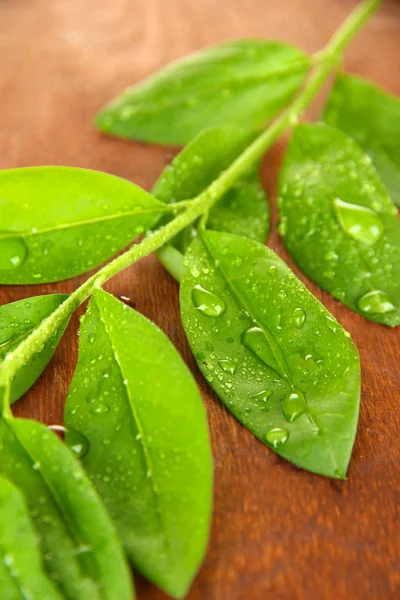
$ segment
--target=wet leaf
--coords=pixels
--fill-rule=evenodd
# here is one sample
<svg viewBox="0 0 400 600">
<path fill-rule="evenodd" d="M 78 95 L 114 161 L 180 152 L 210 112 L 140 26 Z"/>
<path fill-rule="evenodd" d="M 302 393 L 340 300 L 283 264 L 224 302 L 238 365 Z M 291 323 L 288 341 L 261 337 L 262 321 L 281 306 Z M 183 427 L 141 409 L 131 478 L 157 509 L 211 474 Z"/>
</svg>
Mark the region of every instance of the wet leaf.
<svg viewBox="0 0 400 600">
<path fill-rule="evenodd" d="M 365 152 L 369 155 L 383 182 L 386 186 L 395 204 L 400 205 L 400 99 L 366 80 L 361 78 L 342 74 L 337 79 L 326 105 L 323 118 L 329 124 L 343 131 L 355 139 Z"/>
<path fill-rule="evenodd" d="M 61 600 L 62 596 L 58 592 L 43 570 L 42 559 L 34 528 L 29 516 L 25 500 L 19 490 L 6 479 L 0 476 L 0 597 L 5 600 L 37 599 L 44 600 Z"/>
<path fill-rule="evenodd" d="M 194 241 L 186 256 L 186 269 L 181 285 L 181 314 L 186 334 L 199 367 L 209 383 L 232 414 L 260 439 L 281 456 L 301 467 L 320 474 L 341 478 L 345 476 L 355 436 L 359 409 L 360 373 L 357 350 L 342 327 L 293 274 L 283 261 L 270 249 L 256 242 L 234 235 L 209 231 Z M 199 288 L 203 295 L 199 299 Z"/>
<path fill-rule="evenodd" d="M 280 42 L 250 39 L 229 42 L 203 50 L 170 65 L 136 86 L 130 88 L 101 111 L 96 120 L 97 125 L 102 131 L 124 137 L 151 142 L 184 145 L 204 129 L 228 123 L 239 123 L 242 128 L 250 130 L 264 123 L 276 114 L 287 104 L 302 82 L 312 60 L 297 48 Z"/>
<path fill-rule="evenodd" d="M 61 304 L 69 296 L 61 294 L 54 294 L 29 298 L 0 306 L 0 367 L 6 355 L 17 348 L 22 341 L 26 339 L 35 328 Z M 47 343 L 39 348 L 31 361 L 23 366 L 17 373 L 12 382 L 11 391 L 11 402 L 18 400 L 35 382 L 48 364 L 64 332 L 68 321 L 56 332 L 51 336 Z"/>
<path fill-rule="evenodd" d="M 85 272 L 109 258 L 140 234 L 154 225 L 163 212 L 163 206 L 158 201 L 143 190 L 130 182 L 101 172 L 65 167 L 34 167 L 0 171 L 0 185 L 2 192 L 0 200 L 1 221 L 0 240 L 0 284 L 33 284 L 66 279 Z"/>
<path fill-rule="evenodd" d="M 394 327 L 400 323 L 400 221 L 397 214 L 397 210 L 371 162 L 354 140 L 341 131 L 323 124 L 310 125 L 299 125 L 295 131 L 280 176 L 280 231 L 289 251 L 304 273 L 339 300 L 369 319 Z"/>
<path fill-rule="evenodd" d="M 68 430 L 73 430 L 72 443 L 66 435 L 66 442 L 73 446 L 77 432 L 88 441 L 88 451 L 83 457 L 83 463 L 113 518 L 128 555 L 136 567 L 148 578 L 173 596 L 183 597 L 199 567 L 204 555 L 209 533 L 212 487 L 212 466 L 206 419 L 200 396 L 192 375 L 169 340 L 156 326 L 124 304 L 103 291 L 95 291 L 81 327 L 79 360 L 66 404 L 65 423 Z"/>
<path fill-rule="evenodd" d="M 2 417 L 0 424 L 0 447 L 1 451 L 0 472 L 17 486 L 26 498 L 30 513 L 38 533 L 45 566 L 50 577 L 58 586 L 64 597 L 71 600 L 132 600 L 130 577 L 116 533 L 103 506 L 79 463 L 54 433 L 35 421 Z"/>
<path fill-rule="evenodd" d="M 207 129 L 201 133 L 183 149 L 165 169 L 152 191 L 153 195 L 165 203 L 178 202 L 196 197 L 218 177 L 253 140 L 254 135 L 229 126 Z M 257 165 L 246 175 L 239 179 L 236 183 L 215 205 L 209 215 L 207 228 L 239 234 L 265 243 L 269 230 L 269 205 L 258 174 L 259 166 Z M 192 226 L 183 231 L 172 243 L 183 254 L 196 234 L 196 227 Z"/>
</svg>

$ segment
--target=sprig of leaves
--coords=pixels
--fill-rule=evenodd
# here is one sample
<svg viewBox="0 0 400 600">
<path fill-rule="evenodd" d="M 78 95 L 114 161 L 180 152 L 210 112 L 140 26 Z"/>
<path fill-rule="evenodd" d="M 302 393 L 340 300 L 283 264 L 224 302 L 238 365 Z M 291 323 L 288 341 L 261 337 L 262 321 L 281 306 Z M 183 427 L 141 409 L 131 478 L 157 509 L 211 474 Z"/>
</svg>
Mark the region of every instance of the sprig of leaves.
<svg viewBox="0 0 400 600">
<path fill-rule="evenodd" d="M 4 171 L 0 176 L 5 230 L 0 233 L 0 281 L 7 284 L 55 281 L 82 273 L 106 260 L 146 230 L 159 227 L 102 268 L 68 297 L 45 296 L 0 307 L 0 342 L 4 350 L 0 358 L 0 472 L 22 492 L 40 541 L 44 569 L 30 544 L 37 572 L 29 573 L 18 548 L 16 553 L 29 585 L 42 586 L 44 598 L 53 580 L 64 597 L 78 599 L 121 599 L 133 596 L 117 533 L 131 561 L 147 577 L 175 597 L 184 596 L 203 558 L 208 538 L 212 495 L 211 455 L 205 414 L 193 378 L 168 339 L 153 324 L 100 289 L 109 278 L 155 250 L 167 268 L 181 283 L 181 310 L 184 327 L 200 368 L 225 405 L 255 435 L 284 458 L 311 471 L 333 477 L 345 478 L 356 431 L 360 388 L 359 358 L 348 334 L 272 251 L 262 245 L 269 230 L 269 214 L 257 169 L 264 152 L 296 122 L 340 60 L 346 46 L 380 2 L 367 0 L 356 9 L 324 50 L 311 58 L 285 44 L 250 40 L 217 46 L 180 62 L 123 95 L 99 115 L 97 122 L 103 130 L 127 137 L 168 143 L 189 143 L 162 174 L 151 195 L 132 184 L 108 175 L 85 170 L 49 167 Z M 347 275 L 375 287 L 362 292 L 366 302 L 361 308 L 357 285 L 346 288 L 346 303 L 381 322 L 396 326 L 400 301 L 395 281 L 379 270 L 395 272 L 398 248 L 395 208 L 370 161 L 382 170 L 375 133 L 367 136 L 369 159 L 346 134 L 325 125 L 297 126 L 281 179 L 281 232 L 296 258 L 315 279 L 334 293 L 320 272 L 328 260 L 320 250 L 326 240 L 343 245 L 342 261 L 347 252 L 361 261 L 347 264 Z M 24 393 L 44 369 L 74 310 L 91 297 L 81 328 L 79 361 L 66 404 L 66 448 L 53 432 L 35 422 L 12 418 L 10 403 Z M 308 186 L 314 221 L 307 221 L 297 200 Z M 367 259 L 382 259 L 369 278 L 362 271 Z M 253 131 L 288 106 L 262 134 Z M 5 589 L 15 589 L 10 570 Z M 372 185 L 379 194 L 372 206 Z M 388 190 L 395 178 L 384 177 Z"/>
</svg>

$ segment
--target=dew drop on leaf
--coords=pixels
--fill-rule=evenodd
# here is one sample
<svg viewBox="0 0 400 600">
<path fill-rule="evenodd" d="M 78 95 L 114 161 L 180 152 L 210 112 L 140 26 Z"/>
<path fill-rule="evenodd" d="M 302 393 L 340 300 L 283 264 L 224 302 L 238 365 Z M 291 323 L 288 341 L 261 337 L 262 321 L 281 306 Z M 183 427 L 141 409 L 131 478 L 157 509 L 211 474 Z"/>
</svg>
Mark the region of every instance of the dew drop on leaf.
<svg viewBox="0 0 400 600">
<path fill-rule="evenodd" d="M 268 431 L 265 436 L 265 441 L 275 449 L 281 446 L 286 443 L 289 437 L 289 433 L 287 429 L 283 428 L 273 428 Z"/>
<path fill-rule="evenodd" d="M 195 307 L 198 311 L 206 316 L 211 317 L 217 317 L 223 314 L 226 309 L 226 305 L 224 301 L 220 298 L 207 290 L 200 285 L 196 285 L 192 291 L 192 300 Z"/>
<path fill-rule="evenodd" d="M 27 248 L 21 237 L 6 237 L 0 240 L 0 270 L 8 270 L 20 267 L 26 259 L 28 252 Z"/>
<path fill-rule="evenodd" d="M 87 453 L 89 449 L 89 442 L 86 437 L 77 431 L 72 429 L 67 429 L 65 432 L 65 442 L 66 444 L 78 459 L 84 457 Z"/>
<path fill-rule="evenodd" d="M 299 329 L 301 329 L 304 325 L 306 318 L 306 314 L 304 310 L 302 308 L 298 307 L 293 310 L 293 319 L 295 326 Z"/>
<path fill-rule="evenodd" d="M 373 211 L 365 207 L 359 205 L 348 203 L 336 198 L 333 203 L 335 214 L 340 225 L 345 232 L 347 234 L 356 240 L 364 243 L 368 245 L 372 245 L 380 239 L 384 230 L 383 224 L 379 216 Z"/>
<path fill-rule="evenodd" d="M 267 401 L 271 396 L 273 391 L 264 389 L 251 396 L 257 401 L 267 402 Z"/>
<path fill-rule="evenodd" d="M 283 407 L 283 412 L 285 419 L 289 422 L 293 422 L 307 411 L 307 405 L 304 397 L 301 392 L 291 392 L 285 397 Z"/>
<path fill-rule="evenodd" d="M 340 326 L 338 322 L 334 318 L 329 315 L 326 315 L 325 317 L 326 323 L 328 328 L 335 333 L 340 330 Z"/>
<path fill-rule="evenodd" d="M 228 359 L 223 359 L 218 361 L 218 363 L 220 367 L 225 373 L 230 373 L 228 374 L 234 375 L 237 369 L 237 367 L 236 363 Z"/>
<path fill-rule="evenodd" d="M 94 414 L 104 414 L 110 411 L 108 405 L 101 403 L 99 403 L 94 406 L 91 411 Z"/>
<path fill-rule="evenodd" d="M 357 304 L 358 308 L 363 312 L 367 314 L 372 313 L 377 313 L 381 314 L 389 312 L 396 310 L 396 308 L 388 294 L 382 291 L 378 290 L 374 290 L 365 294 L 358 299 Z"/>
</svg>

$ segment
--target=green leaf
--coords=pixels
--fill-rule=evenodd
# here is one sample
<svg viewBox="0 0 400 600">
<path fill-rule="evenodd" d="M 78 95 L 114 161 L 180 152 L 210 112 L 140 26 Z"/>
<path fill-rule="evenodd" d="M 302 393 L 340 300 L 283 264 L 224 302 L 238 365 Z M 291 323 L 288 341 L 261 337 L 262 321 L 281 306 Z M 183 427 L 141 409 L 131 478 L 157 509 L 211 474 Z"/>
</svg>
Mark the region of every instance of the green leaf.
<svg viewBox="0 0 400 600">
<path fill-rule="evenodd" d="M 369 319 L 394 327 L 400 323 L 400 221 L 395 207 L 368 156 L 364 154 L 354 140 L 342 132 L 323 124 L 310 125 L 299 125 L 295 130 L 280 177 L 280 230 L 289 251 L 304 273 L 339 300 Z"/>
<path fill-rule="evenodd" d="M 231 126 L 224 126 L 203 131 L 181 151 L 165 169 L 152 191 L 153 195 L 165 203 L 178 202 L 196 197 L 204 190 L 229 166 L 254 138 L 254 135 Z M 239 179 L 236 183 L 216 204 L 211 211 L 207 223 L 207 228 L 239 234 L 265 243 L 269 230 L 269 207 L 264 189 L 261 184 L 258 173 L 259 165 L 256 165 L 249 173 Z M 192 226 L 183 231 L 172 244 L 184 254 L 191 241 L 196 234 L 196 228 Z"/>
<path fill-rule="evenodd" d="M 54 294 L 29 298 L 0 306 L 0 367 L 6 355 L 17 348 L 45 318 L 51 314 L 68 296 L 61 294 Z M 11 390 L 11 402 L 15 402 L 31 387 L 41 374 L 50 360 L 68 324 L 67 320 L 50 338 L 43 347 L 39 348 L 33 359 L 23 366 L 12 381 Z"/>
<path fill-rule="evenodd" d="M 359 409 L 360 371 L 357 350 L 342 327 L 293 274 L 283 261 L 270 249 L 256 242 L 235 235 L 216 232 L 206 232 L 193 242 L 187 253 L 187 266 L 181 285 L 180 299 L 182 320 L 190 345 L 200 369 L 221 400 L 234 416 L 260 439 L 280 455 L 298 466 L 323 475 L 341 478 L 345 476 L 355 436 Z"/>
<path fill-rule="evenodd" d="M 20 491 L 4 478 L 0 477 L 0 597 L 5 600 L 37 599 L 44 600 L 61 600 L 62 597 L 47 577 L 43 570 L 41 555 L 33 526 L 28 514 L 26 503 Z"/>
<path fill-rule="evenodd" d="M 66 404 L 65 425 L 73 433 L 66 436 L 66 442 L 74 446 L 77 430 L 89 443 L 89 450 L 83 458 L 83 463 L 108 508 L 130 559 L 145 576 L 175 597 L 184 596 L 203 559 L 209 534 L 212 488 L 212 464 L 205 412 L 193 377 L 170 341 L 154 324 L 105 292 L 95 291 L 81 326 L 79 360 Z"/>
<path fill-rule="evenodd" d="M 165 209 L 158 201 L 142 189 L 127 181 L 101 172 L 65 167 L 34 167 L 0 171 L 0 205 L 1 219 L 0 242 L 0 284 L 20 284 L 39 283 L 62 280 L 81 274 L 98 265 L 119 251 L 141 233 L 155 224 Z"/>
<path fill-rule="evenodd" d="M 365 79 L 342 74 L 337 79 L 326 106 L 323 118 L 329 124 L 343 131 L 355 139 L 369 156 L 397 206 L 400 206 L 400 99 L 388 93 Z"/>
<path fill-rule="evenodd" d="M 124 137 L 151 142 L 184 145 L 204 129 L 228 123 L 238 123 L 243 129 L 253 129 L 263 124 L 277 113 L 287 104 L 302 82 L 311 64 L 311 59 L 297 48 L 280 42 L 251 39 L 234 41 L 208 48 L 174 63 L 150 77 L 139 85 L 129 88 L 119 97 L 101 111 L 96 120 L 97 125 L 102 131 Z"/>
<path fill-rule="evenodd" d="M 50 577 L 59 587 L 66 599 L 73 600 L 132 600 L 130 577 L 118 539 L 105 509 L 77 460 L 55 435 L 43 425 L 33 421 L 3 417 L 0 423 L 0 472 L 14 483 L 24 495 L 38 532 L 46 569 Z"/>
</svg>

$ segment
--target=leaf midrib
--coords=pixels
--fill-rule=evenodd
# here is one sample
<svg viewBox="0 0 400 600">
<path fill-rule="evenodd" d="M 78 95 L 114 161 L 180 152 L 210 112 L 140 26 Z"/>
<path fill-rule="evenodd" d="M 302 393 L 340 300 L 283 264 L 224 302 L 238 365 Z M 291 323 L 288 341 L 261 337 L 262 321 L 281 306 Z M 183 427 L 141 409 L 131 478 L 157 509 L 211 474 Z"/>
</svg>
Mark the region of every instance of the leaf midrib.
<svg viewBox="0 0 400 600">
<path fill-rule="evenodd" d="M 14 231 L 5 233 L 0 233 L 0 240 L 18 237 L 26 238 L 62 230 L 82 227 L 86 225 L 91 225 L 103 222 L 115 220 L 126 217 L 145 214 L 162 213 L 167 211 L 161 204 L 159 208 L 153 208 L 129 211 L 121 213 L 94 218 L 70 223 L 66 223 L 32 231 Z"/>
<path fill-rule="evenodd" d="M 270 78 L 280 77 L 287 74 L 295 73 L 310 65 L 310 61 L 308 57 L 294 59 L 292 63 L 281 69 L 270 70 L 261 75 L 249 77 L 243 77 L 239 79 L 227 79 L 224 81 L 218 80 L 204 86 L 195 94 L 197 98 L 201 98 L 215 92 L 221 91 L 222 86 L 226 89 L 238 88 L 251 85 L 264 84 L 268 83 Z M 172 97 L 165 101 L 161 105 L 155 101 L 149 101 L 140 97 L 143 94 L 149 93 L 149 90 L 144 90 L 139 87 L 134 87 L 127 90 L 122 96 L 110 105 L 110 109 L 115 108 L 119 109 L 125 105 L 130 106 L 136 110 L 132 116 L 151 114 L 175 105 L 178 106 L 185 103 L 188 98 L 193 98 L 194 93 L 192 89 L 186 93 L 179 93 L 178 97 Z M 170 83 L 167 80 L 162 82 L 164 85 Z M 150 85 L 150 82 L 146 83 L 146 87 Z M 139 99 L 134 98 L 138 95 Z"/>
<path fill-rule="evenodd" d="M 170 552 L 171 546 L 167 533 L 167 529 L 163 520 L 160 499 L 159 489 L 153 475 L 154 474 L 153 465 L 149 450 L 146 444 L 143 428 L 135 407 L 133 398 L 131 397 L 130 390 L 128 385 L 123 385 L 131 410 L 133 419 L 135 423 L 140 436 L 139 440 L 139 444 L 142 449 L 144 459 L 147 471 L 150 475 L 149 479 L 155 502 L 157 515 L 161 531 L 163 532 L 163 542 L 172 563 L 174 553 Z M 100 319 L 109 340 L 114 357 L 119 370 L 122 381 L 128 380 L 123 371 L 122 364 L 120 360 L 119 354 L 113 342 L 112 334 L 107 327 L 107 319 L 103 318 L 102 312 L 100 304 L 96 301 L 99 312 Z"/>
</svg>

